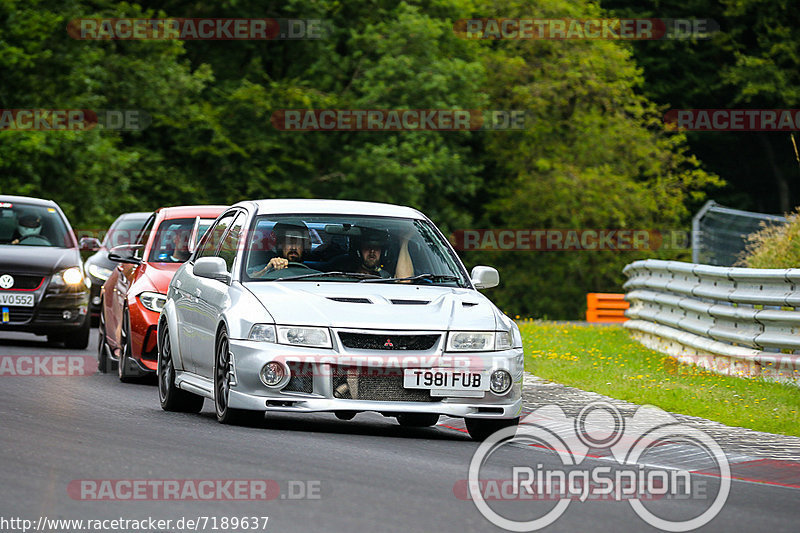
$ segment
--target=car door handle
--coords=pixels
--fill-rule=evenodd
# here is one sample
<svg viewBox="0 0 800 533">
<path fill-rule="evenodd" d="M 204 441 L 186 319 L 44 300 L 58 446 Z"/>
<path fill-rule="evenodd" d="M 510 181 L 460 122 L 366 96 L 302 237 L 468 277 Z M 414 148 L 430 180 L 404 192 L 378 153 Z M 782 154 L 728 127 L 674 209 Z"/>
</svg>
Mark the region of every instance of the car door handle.
<svg viewBox="0 0 800 533">
<path fill-rule="evenodd" d="M 202 292 L 200 288 L 196 288 L 195 291 L 195 295 L 199 298 L 201 296 Z"/>
</svg>

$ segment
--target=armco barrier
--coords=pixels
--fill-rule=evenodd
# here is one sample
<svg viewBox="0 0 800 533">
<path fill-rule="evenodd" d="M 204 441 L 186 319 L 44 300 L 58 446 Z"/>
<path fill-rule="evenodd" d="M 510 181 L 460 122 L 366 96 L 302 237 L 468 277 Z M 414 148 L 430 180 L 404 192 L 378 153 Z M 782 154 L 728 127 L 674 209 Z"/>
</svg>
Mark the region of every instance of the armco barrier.
<svg viewBox="0 0 800 533">
<path fill-rule="evenodd" d="M 630 319 L 624 324 L 645 346 L 668 354 L 683 362 L 694 363 L 720 373 L 744 376 L 760 376 L 772 380 L 800 384 L 800 269 L 749 269 L 657 260 L 642 260 L 627 265 L 623 271 L 629 278 L 624 287 L 630 307 L 624 314 Z"/>
<path fill-rule="evenodd" d="M 592 323 L 617 323 L 624 322 L 628 320 L 625 316 L 625 310 L 629 308 L 629 303 L 624 300 L 625 294 L 607 293 L 587 293 L 587 306 L 586 321 Z"/>
</svg>

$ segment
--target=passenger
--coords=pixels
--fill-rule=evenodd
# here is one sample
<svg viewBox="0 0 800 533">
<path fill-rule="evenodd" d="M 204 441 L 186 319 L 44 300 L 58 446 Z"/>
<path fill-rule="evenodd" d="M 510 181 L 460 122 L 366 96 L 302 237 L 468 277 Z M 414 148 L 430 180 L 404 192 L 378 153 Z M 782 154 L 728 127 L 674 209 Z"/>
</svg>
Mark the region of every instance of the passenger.
<svg viewBox="0 0 800 533">
<path fill-rule="evenodd" d="M 354 240 L 353 244 L 357 255 L 355 272 L 374 275 L 386 278 L 392 277 L 390 273 L 382 268 L 385 257 L 389 239 L 388 232 L 369 228 L 362 228 L 362 235 Z M 412 276 L 414 271 L 408 248 L 409 237 L 405 236 L 401 240 L 397 264 L 394 277 L 402 278 Z"/>
</svg>

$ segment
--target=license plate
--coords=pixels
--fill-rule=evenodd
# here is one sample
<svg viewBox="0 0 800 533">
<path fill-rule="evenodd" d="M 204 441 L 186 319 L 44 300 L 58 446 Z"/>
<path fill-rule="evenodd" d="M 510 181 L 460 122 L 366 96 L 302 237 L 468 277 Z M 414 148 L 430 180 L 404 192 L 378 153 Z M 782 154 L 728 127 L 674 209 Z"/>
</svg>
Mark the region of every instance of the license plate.
<svg viewBox="0 0 800 533">
<path fill-rule="evenodd" d="M 456 392 L 471 391 L 475 392 L 488 391 L 490 387 L 488 372 L 474 372 L 432 368 L 430 369 L 404 369 L 404 388 L 423 389 L 441 392 Z"/>
<path fill-rule="evenodd" d="M 34 307 L 34 294 L 20 294 L 8 292 L 0 292 L 0 306 Z"/>
</svg>

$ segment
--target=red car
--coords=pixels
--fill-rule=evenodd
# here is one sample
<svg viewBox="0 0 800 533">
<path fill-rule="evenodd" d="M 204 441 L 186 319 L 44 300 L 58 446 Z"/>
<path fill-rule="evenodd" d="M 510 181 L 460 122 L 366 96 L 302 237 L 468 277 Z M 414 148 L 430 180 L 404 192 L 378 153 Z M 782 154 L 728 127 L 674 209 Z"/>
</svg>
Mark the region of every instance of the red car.
<svg viewBox="0 0 800 533">
<path fill-rule="evenodd" d="M 124 382 L 154 374 L 157 367 L 157 323 L 161 309 L 165 303 L 168 285 L 179 266 L 185 262 L 204 232 L 224 210 L 226 206 L 179 206 L 159 209 L 152 214 L 143 227 L 137 244 L 116 246 L 110 250 L 108 258 L 119 263 L 104 284 L 100 294 L 98 365 L 101 372 L 117 367 L 120 380 Z"/>
</svg>

